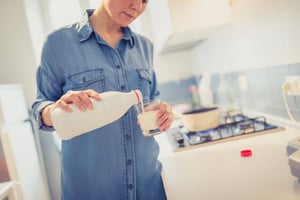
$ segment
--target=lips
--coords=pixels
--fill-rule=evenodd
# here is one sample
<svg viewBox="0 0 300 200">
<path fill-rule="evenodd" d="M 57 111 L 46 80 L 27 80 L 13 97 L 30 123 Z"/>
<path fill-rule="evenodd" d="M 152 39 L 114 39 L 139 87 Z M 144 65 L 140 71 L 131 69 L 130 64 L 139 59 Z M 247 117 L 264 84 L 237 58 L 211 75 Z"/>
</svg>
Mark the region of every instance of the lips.
<svg viewBox="0 0 300 200">
<path fill-rule="evenodd" d="M 136 18 L 136 15 L 134 14 L 129 13 L 125 12 L 123 12 L 124 15 L 128 17 L 128 18 L 132 20 Z"/>
</svg>

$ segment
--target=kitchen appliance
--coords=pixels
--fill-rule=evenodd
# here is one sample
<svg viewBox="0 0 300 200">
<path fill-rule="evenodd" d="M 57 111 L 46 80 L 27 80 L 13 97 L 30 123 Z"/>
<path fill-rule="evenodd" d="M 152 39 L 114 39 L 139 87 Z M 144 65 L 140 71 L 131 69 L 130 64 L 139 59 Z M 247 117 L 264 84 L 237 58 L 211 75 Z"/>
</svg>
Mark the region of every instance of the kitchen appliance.
<svg viewBox="0 0 300 200">
<path fill-rule="evenodd" d="M 177 128 L 172 128 L 167 132 L 167 136 L 170 142 L 172 147 L 175 152 L 187 150 L 192 148 L 196 148 L 219 143 L 224 142 L 256 136 L 264 134 L 272 133 L 276 131 L 284 130 L 284 128 L 267 122 L 266 118 L 262 116 L 251 118 L 245 115 L 239 110 L 233 110 L 221 115 L 219 124 L 217 127 L 201 131 L 189 131 L 187 127 L 183 125 Z M 198 122 L 201 123 L 201 121 Z"/>
<path fill-rule="evenodd" d="M 283 83 L 282 88 L 282 94 L 284 102 L 285 107 L 289 117 L 292 121 L 297 122 L 297 118 L 292 115 L 299 112 L 297 105 L 297 103 L 296 98 L 300 96 L 300 77 L 294 77 L 292 78 L 287 80 Z M 297 137 L 288 142 L 287 150 L 287 154 L 289 159 L 289 164 L 291 172 L 293 176 L 298 177 L 298 178 L 300 182 L 300 137 Z M 288 96 L 294 100 L 294 106 L 296 106 L 296 108 L 292 109 L 289 107 Z"/>
<path fill-rule="evenodd" d="M 298 177 L 299 183 L 300 181 L 300 137 L 298 137 L 293 139 L 288 143 L 287 150 L 287 154 L 289 158 L 289 163 L 291 172 L 293 176 Z"/>
</svg>

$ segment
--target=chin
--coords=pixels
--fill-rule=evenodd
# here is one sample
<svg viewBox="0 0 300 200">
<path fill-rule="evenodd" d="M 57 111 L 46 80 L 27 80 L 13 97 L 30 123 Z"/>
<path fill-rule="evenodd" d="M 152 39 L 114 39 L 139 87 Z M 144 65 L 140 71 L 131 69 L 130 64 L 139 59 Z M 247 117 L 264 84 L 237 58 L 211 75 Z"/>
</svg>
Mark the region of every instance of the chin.
<svg viewBox="0 0 300 200">
<path fill-rule="evenodd" d="M 127 20 L 122 19 L 124 20 L 119 20 L 118 23 L 121 27 L 126 27 L 130 25 L 135 19 L 125 19 Z"/>
<path fill-rule="evenodd" d="M 123 23 L 119 24 L 121 27 L 126 27 L 130 25 L 132 23 Z"/>
</svg>

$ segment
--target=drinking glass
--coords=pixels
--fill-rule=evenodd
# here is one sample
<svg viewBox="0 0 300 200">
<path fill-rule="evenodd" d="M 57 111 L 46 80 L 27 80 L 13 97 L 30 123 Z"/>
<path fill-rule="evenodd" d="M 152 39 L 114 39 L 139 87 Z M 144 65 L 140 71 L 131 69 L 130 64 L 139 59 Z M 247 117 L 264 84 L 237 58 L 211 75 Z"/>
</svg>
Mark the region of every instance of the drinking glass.
<svg viewBox="0 0 300 200">
<path fill-rule="evenodd" d="M 158 126 L 157 123 L 157 113 L 160 107 L 160 101 L 159 99 L 155 99 L 153 100 L 145 101 L 141 103 L 135 105 L 135 107 L 137 114 L 138 122 L 141 128 L 143 135 L 147 137 L 153 136 L 161 133 L 161 131 Z"/>
</svg>

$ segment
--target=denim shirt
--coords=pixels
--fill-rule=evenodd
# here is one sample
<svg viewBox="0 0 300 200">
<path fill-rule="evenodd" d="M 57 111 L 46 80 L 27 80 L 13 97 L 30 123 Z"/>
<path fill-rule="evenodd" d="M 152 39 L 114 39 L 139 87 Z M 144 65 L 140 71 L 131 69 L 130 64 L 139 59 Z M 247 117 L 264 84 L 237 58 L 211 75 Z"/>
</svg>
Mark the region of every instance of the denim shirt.
<svg viewBox="0 0 300 200">
<path fill-rule="evenodd" d="M 116 91 L 127 92 L 137 89 L 141 91 L 145 100 L 155 98 L 159 93 L 156 87 L 156 78 L 152 67 L 153 51 L 152 43 L 145 38 L 131 31 L 129 27 L 123 27 L 124 35 L 115 49 L 110 47 L 99 35 L 95 33 L 89 21 L 89 17 L 94 10 L 88 10 L 80 22 L 64 27 L 49 34 L 43 48 L 41 61 L 37 71 L 37 84 L 38 90 L 37 97 L 32 106 L 33 112 L 41 130 L 54 131 L 53 127 L 48 127 L 42 124 L 40 113 L 45 106 L 56 101 L 64 94 L 69 91 L 92 89 L 100 93 L 108 91 Z M 162 166 L 157 159 L 160 148 L 153 137 L 144 137 L 138 125 L 134 108 L 131 108 L 122 118 L 110 124 L 72 139 L 62 141 L 61 151 L 62 155 L 61 183 L 62 187 L 62 199 L 67 200 L 121 200 L 125 199 L 156 200 L 166 199 L 160 174 Z"/>
</svg>

